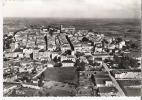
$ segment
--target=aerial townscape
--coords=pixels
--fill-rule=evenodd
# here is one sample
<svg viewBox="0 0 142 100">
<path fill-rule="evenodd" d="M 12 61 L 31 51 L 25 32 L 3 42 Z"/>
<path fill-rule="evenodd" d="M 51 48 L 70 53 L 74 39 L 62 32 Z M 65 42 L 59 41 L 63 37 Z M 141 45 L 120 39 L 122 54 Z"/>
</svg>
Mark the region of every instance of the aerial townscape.
<svg viewBox="0 0 142 100">
<path fill-rule="evenodd" d="M 5 18 L 3 26 L 3 82 L 3 97 L 19 97 L 23 96 L 30 97 L 35 96 L 41 97 L 55 96 L 53 97 L 62 96 L 60 97 L 67 96 L 79 97 L 82 96 L 90 96 L 99 97 L 106 96 L 110 97 L 111 96 L 115 97 L 120 96 L 141 96 L 141 66 L 140 43 L 140 36 L 141 30 L 139 22 L 140 21 L 128 19 L 123 20 L 117 19 L 112 20 L 106 19 L 108 20 L 80 19 L 70 19 L 66 20 L 60 19 L 53 19 L 54 21 L 51 19 L 35 19 L 9 18 Z"/>
</svg>

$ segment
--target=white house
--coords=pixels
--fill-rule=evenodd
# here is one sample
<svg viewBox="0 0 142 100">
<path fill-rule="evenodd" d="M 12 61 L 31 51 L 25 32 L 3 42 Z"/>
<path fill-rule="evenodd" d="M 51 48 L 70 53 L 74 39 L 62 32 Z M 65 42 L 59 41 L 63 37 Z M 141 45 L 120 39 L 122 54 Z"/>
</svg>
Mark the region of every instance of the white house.
<svg viewBox="0 0 142 100">
<path fill-rule="evenodd" d="M 65 56 L 61 56 L 61 61 L 66 60 L 70 60 L 74 62 L 75 62 L 75 56 L 69 55 Z"/>
<path fill-rule="evenodd" d="M 141 70 L 140 69 L 136 70 L 127 70 L 123 69 L 125 70 L 113 70 L 112 73 L 113 73 L 115 78 L 118 78 L 123 79 L 127 78 L 134 79 L 132 78 L 136 79 L 140 79 L 141 77 Z"/>
<path fill-rule="evenodd" d="M 54 65 L 50 63 L 48 63 L 47 66 L 48 67 L 52 68 L 53 66 L 54 68 Z"/>
<path fill-rule="evenodd" d="M 30 55 L 33 51 L 33 49 L 23 49 L 24 57 L 30 58 Z"/>
<path fill-rule="evenodd" d="M 62 63 L 62 67 L 74 67 L 74 62 L 70 60 L 63 60 Z"/>
<path fill-rule="evenodd" d="M 123 41 L 119 43 L 119 47 L 121 50 L 124 45 L 125 47 L 125 41 Z"/>
<path fill-rule="evenodd" d="M 100 47 L 96 47 L 95 50 L 94 54 L 95 53 L 98 52 L 99 53 L 103 52 L 103 51 L 102 47 L 98 48 Z"/>
<path fill-rule="evenodd" d="M 99 78 L 95 78 L 96 86 L 99 87 L 112 86 L 113 86 L 112 80 L 111 79 Z"/>
<path fill-rule="evenodd" d="M 107 80 L 106 82 L 105 80 L 105 85 L 106 87 L 113 86 L 114 86 L 113 82 L 111 80 Z"/>
<path fill-rule="evenodd" d="M 41 88 L 35 85 L 33 85 L 27 84 L 26 83 L 21 85 L 24 87 L 36 89 L 40 89 Z"/>
</svg>

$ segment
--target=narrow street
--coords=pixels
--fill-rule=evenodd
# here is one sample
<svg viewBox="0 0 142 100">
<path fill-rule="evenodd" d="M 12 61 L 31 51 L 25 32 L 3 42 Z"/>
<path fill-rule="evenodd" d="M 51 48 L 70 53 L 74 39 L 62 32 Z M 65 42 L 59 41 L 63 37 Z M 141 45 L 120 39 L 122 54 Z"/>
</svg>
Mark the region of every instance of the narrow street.
<svg viewBox="0 0 142 100">
<path fill-rule="evenodd" d="M 110 69 L 107 67 L 106 63 L 103 62 L 103 66 L 109 74 L 110 77 L 115 85 L 119 92 L 120 97 L 121 96 L 125 96 L 125 94 L 116 80 L 110 73 Z"/>
</svg>

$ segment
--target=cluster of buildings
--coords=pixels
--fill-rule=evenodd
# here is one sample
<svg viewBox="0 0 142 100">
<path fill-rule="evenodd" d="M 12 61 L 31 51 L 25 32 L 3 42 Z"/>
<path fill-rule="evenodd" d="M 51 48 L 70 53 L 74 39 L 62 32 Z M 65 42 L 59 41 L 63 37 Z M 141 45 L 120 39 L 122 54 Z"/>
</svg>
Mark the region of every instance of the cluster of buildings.
<svg viewBox="0 0 142 100">
<path fill-rule="evenodd" d="M 5 62 L 9 64 L 4 68 L 4 82 L 8 83 L 12 83 L 19 82 L 25 88 L 32 88 L 36 90 L 42 90 L 46 88 L 52 91 L 52 93 L 58 90 L 62 90 L 63 92 L 68 91 L 66 95 L 73 96 L 126 96 L 130 94 L 125 91 L 129 89 L 127 89 L 121 85 L 121 81 L 131 80 L 135 81 L 140 81 L 141 78 L 139 66 L 131 70 L 132 66 L 127 68 L 131 69 L 121 69 L 120 70 L 120 66 L 115 67 L 113 63 L 111 68 L 109 62 L 105 62 L 106 59 L 113 59 L 114 55 L 120 57 L 124 54 L 129 54 L 130 50 L 127 43 L 130 40 L 125 40 L 118 38 L 110 38 L 98 33 L 92 32 L 87 31 L 89 30 L 76 30 L 75 27 L 69 26 L 71 27 L 64 27 L 61 24 L 60 28 L 53 28 L 55 27 L 36 29 L 32 29 L 30 28 L 26 30 L 17 32 L 17 33 L 12 35 L 13 37 L 13 41 L 10 45 L 9 51 L 4 51 Z M 76 72 L 78 73 L 78 84 L 70 84 L 56 81 L 52 81 L 52 80 L 44 82 L 42 78 L 46 77 L 47 74 L 42 74 L 49 68 L 55 69 L 55 67 L 72 68 L 76 68 Z M 129 85 L 130 87 L 136 88 L 135 84 Z M 7 89 L 5 93 L 6 94 L 10 92 Z M 52 96 L 59 95 L 55 93 L 56 94 Z M 141 94 L 136 94 L 139 95 Z M 139 92 L 139 88 L 138 89 Z"/>
</svg>

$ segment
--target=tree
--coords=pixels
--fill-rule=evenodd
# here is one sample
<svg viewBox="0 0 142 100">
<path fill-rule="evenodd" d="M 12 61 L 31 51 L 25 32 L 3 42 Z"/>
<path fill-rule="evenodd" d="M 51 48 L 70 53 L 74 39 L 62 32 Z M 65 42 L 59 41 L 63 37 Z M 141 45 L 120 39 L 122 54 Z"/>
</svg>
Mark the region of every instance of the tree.
<svg viewBox="0 0 142 100">
<path fill-rule="evenodd" d="M 58 59 L 56 55 L 53 59 L 54 62 L 58 62 Z"/>
<path fill-rule="evenodd" d="M 118 43 L 122 42 L 122 38 L 116 38 L 117 42 Z"/>
<path fill-rule="evenodd" d="M 84 37 L 82 38 L 82 42 L 86 42 L 89 41 L 88 38 Z"/>
<path fill-rule="evenodd" d="M 34 67 L 32 71 L 32 74 L 36 74 L 37 72 L 36 67 Z"/>
<path fill-rule="evenodd" d="M 78 66 L 77 71 L 84 71 L 85 69 L 85 64 L 82 60 L 82 62 L 80 62 L 79 67 Z"/>
<path fill-rule="evenodd" d="M 95 79 L 93 73 L 91 76 L 91 80 L 94 84 L 95 83 Z"/>
<path fill-rule="evenodd" d="M 77 53 L 75 54 L 77 58 L 81 56 L 84 56 L 84 53 L 79 52 L 75 52 Z"/>
</svg>

